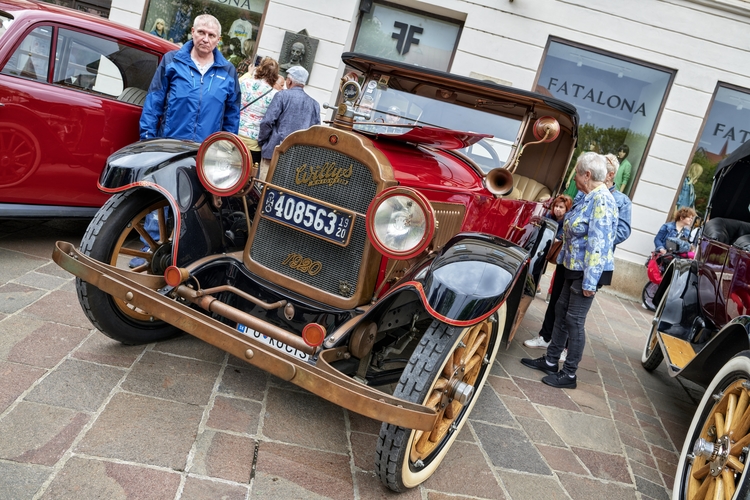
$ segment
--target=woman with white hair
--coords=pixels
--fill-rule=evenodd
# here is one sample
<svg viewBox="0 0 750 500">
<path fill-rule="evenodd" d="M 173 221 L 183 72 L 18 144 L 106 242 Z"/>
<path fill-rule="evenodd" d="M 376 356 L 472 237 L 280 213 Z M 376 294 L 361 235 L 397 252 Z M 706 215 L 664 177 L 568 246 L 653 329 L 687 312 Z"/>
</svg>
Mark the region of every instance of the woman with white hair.
<svg viewBox="0 0 750 500">
<path fill-rule="evenodd" d="M 564 280 L 562 293 L 556 305 L 554 325 L 551 342 L 545 356 L 535 359 L 525 358 L 521 360 L 523 365 L 548 373 L 542 380 L 547 385 L 560 388 L 576 388 L 576 369 L 581 360 L 585 344 L 585 321 L 596 292 L 601 286 L 610 284 L 614 268 L 613 247 L 618 221 L 618 210 L 614 199 L 605 183 L 607 172 L 606 159 L 598 153 L 586 152 L 579 157 L 575 167 L 575 181 L 577 189 L 585 194 L 583 199 L 573 206 L 563 222 L 563 244 L 556 263 L 563 265 L 564 274 L 555 278 Z M 562 369 L 558 369 L 558 362 L 567 342 L 568 352 Z"/>
</svg>

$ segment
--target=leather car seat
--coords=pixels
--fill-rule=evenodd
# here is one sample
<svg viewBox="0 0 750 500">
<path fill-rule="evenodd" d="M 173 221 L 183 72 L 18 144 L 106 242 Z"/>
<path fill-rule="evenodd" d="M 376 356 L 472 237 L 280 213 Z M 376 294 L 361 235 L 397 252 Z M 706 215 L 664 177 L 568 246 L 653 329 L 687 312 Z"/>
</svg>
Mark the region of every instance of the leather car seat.
<svg viewBox="0 0 750 500">
<path fill-rule="evenodd" d="M 541 202 L 551 198 L 551 191 L 547 186 L 533 179 L 517 174 L 513 174 L 513 183 L 514 187 L 512 191 L 506 198 L 511 199 L 519 199 L 529 201 Z"/>
<path fill-rule="evenodd" d="M 117 99 L 121 101 L 142 106 L 145 101 L 147 95 L 147 91 L 134 87 L 126 87 Z"/>
<path fill-rule="evenodd" d="M 728 245 L 744 246 L 749 238 L 743 237 L 750 234 L 750 223 L 734 219 L 715 217 L 706 222 L 703 231 L 703 236 L 710 239 L 715 240 Z"/>
</svg>

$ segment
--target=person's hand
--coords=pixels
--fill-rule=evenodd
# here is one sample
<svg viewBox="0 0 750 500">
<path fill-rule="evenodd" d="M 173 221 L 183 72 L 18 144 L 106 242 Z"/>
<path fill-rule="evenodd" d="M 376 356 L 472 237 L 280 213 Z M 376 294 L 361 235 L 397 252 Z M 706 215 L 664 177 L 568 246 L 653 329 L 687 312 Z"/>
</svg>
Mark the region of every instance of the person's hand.
<svg viewBox="0 0 750 500">
<path fill-rule="evenodd" d="M 667 253 L 667 250 L 665 248 L 661 248 L 660 250 L 659 248 L 659 253 L 663 255 Z"/>
<path fill-rule="evenodd" d="M 591 297 L 595 295 L 596 291 L 583 290 L 583 292 L 582 292 L 585 297 Z"/>
</svg>

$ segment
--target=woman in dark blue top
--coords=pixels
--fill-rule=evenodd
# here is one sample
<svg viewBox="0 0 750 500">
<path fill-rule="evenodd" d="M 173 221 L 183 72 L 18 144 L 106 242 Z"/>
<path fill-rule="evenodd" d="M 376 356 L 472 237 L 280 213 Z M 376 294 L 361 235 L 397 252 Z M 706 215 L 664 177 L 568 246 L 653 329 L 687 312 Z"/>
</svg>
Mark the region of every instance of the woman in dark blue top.
<svg viewBox="0 0 750 500">
<path fill-rule="evenodd" d="M 696 211 L 689 207 L 682 207 L 676 213 L 674 221 L 663 224 L 654 239 L 655 250 L 663 255 L 667 252 L 666 245 L 668 238 L 675 237 L 688 241 L 690 236 L 691 227 L 696 216 Z"/>
</svg>

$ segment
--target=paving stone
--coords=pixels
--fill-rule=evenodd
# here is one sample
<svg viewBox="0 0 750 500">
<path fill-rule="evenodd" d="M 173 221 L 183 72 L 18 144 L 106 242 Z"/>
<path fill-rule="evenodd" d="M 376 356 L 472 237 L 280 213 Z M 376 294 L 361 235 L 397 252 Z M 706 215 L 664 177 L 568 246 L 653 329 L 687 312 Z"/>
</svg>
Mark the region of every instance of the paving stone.
<svg viewBox="0 0 750 500">
<path fill-rule="evenodd" d="M 381 429 L 382 422 L 361 415 L 356 413 L 347 411 L 348 418 L 350 423 L 350 428 L 352 432 L 368 433 L 371 434 L 378 435 Z"/>
<path fill-rule="evenodd" d="M 272 439 L 314 448 L 341 453 L 345 453 L 349 450 L 346 441 L 343 411 L 338 407 L 312 394 L 296 393 L 279 388 L 273 387 L 268 390 L 265 415 L 263 423 L 262 434 Z"/>
<path fill-rule="evenodd" d="M 563 486 L 573 500 L 589 500 L 596 499 L 619 500 L 631 500 L 638 499 L 636 489 L 632 486 L 628 486 L 616 483 L 609 483 L 583 477 L 566 474 L 560 474 L 559 478 Z"/>
<path fill-rule="evenodd" d="M 0 379 L 2 382 L 0 385 L 0 414 L 14 401 L 22 394 L 40 377 L 46 372 L 42 369 L 25 365 L 0 361 Z"/>
<path fill-rule="evenodd" d="M 669 498 L 666 492 L 661 485 L 658 485 L 638 476 L 635 476 L 636 484 L 638 491 L 652 498 L 659 500 L 668 500 Z"/>
<path fill-rule="evenodd" d="M 494 389 L 498 394 L 512 396 L 518 398 L 526 398 L 522 391 L 518 388 L 511 378 L 500 377 L 492 375 L 488 377 L 487 383 L 494 388 Z"/>
<path fill-rule="evenodd" d="M 552 469 L 556 471 L 567 472 L 583 475 L 588 475 L 588 471 L 583 467 L 574 453 L 568 449 L 549 446 L 540 444 L 535 445 Z"/>
<path fill-rule="evenodd" d="M 570 398 L 578 407 L 582 412 L 592 415 L 609 418 L 611 415 L 610 409 L 604 396 L 603 391 L 599 385 L 595 386 L 578 381 L 577 390 L 565 391 Z"/>
<path fill-rule="evenodd" d="M 575 443 L 582 447 L 612 453 L 622 452 L 616 430 L 611 420 L 584 414 L 579 412 L 574 412 L 548 407 L 538 407 L 539 410 L 550 425 L 566 443 Z"/>
<path fill-rule="evenodd" d="M 224 371 L 219 388 L 219 392 L 236 397 L 251 399 L 258 401 L 262 401 L 265 396 L 266 386 L 270 376 L 268 373 L 244 362 L 240 365 L 228 365 Z M 235 359 L 230 357 L 230 360 Z"/>
<path fill-rule="evenodd" d="M 236 485 L 203 478 L 199 478 L 192 476 L 188 476 L 179 500 L 213 500 L 217 499 L 226 500 L 246 500 L 249 488 L 245 485 Z"/>
<path fill-rule="evenodd" d="M 222 396 L 217 396 L 214 401 L 214 405 L 209 414 L 208 426 L 215 429 L 250 434 L 257 434 L 262 408 L 262 404 L 258 402 L 244 400 L 236 398 L 230 398 Z"/>
<path fill-rule="evenodd" d="M 197 338 L 190 335 L 183 335 L 179 337 L 158 343 L 153 347 L 153 351 L 167 353 L 219 364 L 223 362 L 227 354 L 223 351 Z"/>
<path fill-rule="evenodd" d="M 73 352 L 72 356 L 78 359 L 95 362 L 95 363 L 125 368 L 131 367 L 136 360 L 147 347 L 144 345 L 133 346 L 125 345 L 97 331 L 86 339 L 84 343 Z"/>
<path fill-rule="evenodd" d="M 203 412 L 202 407 L 125 393 L 118 393 L 110 401 L 78 446 L 76 451 L 90 455 L 123 460 L 167 467 L 176 470 L 184 470 L 188 454 L 197 435 L 198 426 Z"/>
<path fill-rule="evenodd" d="M 40 267 L 36 268 L 34 272 L 56 277 L 66 280 L 75 281 L 75 277 L 70 273 L 53 262 L 51 262 Z M 50 254 L 51 256 L 51 249 Z"/>
<path fill-rule="evenodd" d="M 596 478 L 630 484 L 632 484 L 631 477 L 627 470 L 627 460 L 620 455 L 603 453 L 595 450 L 589 450 L 573 447 L 572 450 L 591 473 Z"/>
<path fill-rule="evenodd" d="M 531 418 L 543 419 L 543 417 L 532 403 L 524 399 L 519 399 L 512 397 L 500 397 L 507 409 L 514 415 L 519 416 L 525 416 Z"/>
<path fill-rule="evenodd" d="M 630 447 L 626 445 L 624 447 L 626 454 L 629 459 L 637 461 L 652 468 L 656 468 L 656 463 L 652 455 Z"/>
<path fill-rule="evenodd" d="M 514 500 L 530 500 L 534 499 L 545 500 L 567 500 L 568 496 L 555 478 L 535 475 L 524 474 L 520 474 L 509 471 L 502 470 L 498 472 L 504 485 L 508 492 L 510 498 Z"/>
<path fill-rule="evenodd" d="M 350 435 L 350 439 L 354 465 L 364 470 L 375 470 L 375 465 L 376 448 L 379 437 L 376 435 L 353 432 Z"/>
<path fill-rule="evenodd" d="M 445 457 L 438 471 L 423 483 L 423 487 L 430 490 L 436 490 L 450 494 L 464 495 L 468 497 L 477 497 L 500 500 L 505 498 L 491 469 L 478 446 L 467 443 L 455 442 Z"/>
<path fill-rule="evenodd" d="M 383 486 L 377 474 L 367 471 L 358 471 L 355 474 L 358 497 L 361 500 L 422 500 L 421 487 L 413 488 L 401 493 L 394 492 Z M 460 499 L 460 497 L 444 495 L 444 500 L 455 500 Z M 428 498 L 432 498 L 432 492 L 428 492 Z"/>
<path fill-rule="evenodd" d="M 57 290 L 51 292 L 31 305 L 25 308 L 20 314 L 26 317 L 44 321 L 48 321 L 81 328 L 88 330 L 93 328 L 90 322 L 83 312 L 77 298 L 76 294 L 68 291 Z"/>
<path fill-rule="evenodd" d="M 495 467 L 510 469 L 537 474 L 552 475 L 551 471 L 541 455 L 528 439 L 523 431 L 499 426 L 490 425 L 479 422 L 470 422 L 482 446 Z"/>
<path fill-rule="evenodd" d="M 251 497 L 256 498 L 312 499 L 327 498 L 346 500 L 353 498 L 354 490 L 348 456 L 277 443 L 261 442 L 259 446 L 256 474 L 252 487 Z"/>
<path fill-rule="evenodd" d="M 51 373 L 26 396 L 25 400 L 52 405 L 92 412 L 98 409 L 126 372 L 122 369 L 76 360 L 65 360 L 58 368 Z"/>
<path fill-rule="evenodd" d="M 69 447 L 89 420 L 88 415 L 68 409 L 25 402 L 21 402 L 0 420 L 0 458 L 26 463 L 30 463 L 50 466 L 55 464 Z"/>
<path fill-rule="evenodd" d="M 634 476 L 638 476 L 652 482 L 652 483 L 659 484 L 662 482 L 662 476 L 658 470 L 640 463 L 634 460 L 628 460 L 628 464 L 632 471 Z"/>
<path fill-rule="evenodd" d="M 4 248 L 0 248 L 0 262 L 2 262 L 2 266 L 0 266 L 0 283 L 6 283 L 19 277 L 42 266 L 48 260 L 39 258 L 13 251 L 10 251 Z M 7 240 L 0 240 L 0 246 L 7 244 Z"/>
<path fill-rule="evenodd" d="M 552 428 L 546 421 L 519 416 L 517 418 L 528 435 L 531 441 L 535 444 L 545 444 L 555 446 L 565 446 L 565 444 Z"/>
<path fill-rule="evenodd" d="M 43 466 L 0 461 L 0 498 L 11 500 L 32 498 L 46 480 L 53 470 Z"/>
<path fill-rule="evenodd" d="M 62 360 L 70 350 L 79 344 L 89 334 L 88 330 L 60 324 L 46 323 L 25 319 L 18 315 L 3 321 L 3 327 L 7 328 L 4 335 L 0 336 L 0 359 L 4 358 L 9 361 L 46 368 L 52 368 Z"/>
<path fill-rule="evenodd" d="M 136 364 L 122 386 L 124 390 L 190 404 L 204 405 L 208 403 L 215 382 L 220 370 L 220 366 L 202 361 L 182 358 L 154 352 L 146 352 Z"/>
<path fill-rule="evenodd" d="M 67 498 L 74 498 L 78 500 L 126 500 L 130 499 L 149 500 L 159 500 L 175 497 L 180 483 L 180 474 L 133 465 L 73 457 L 65 465 L 61 471 L 57 474 L 42 498 L 52 500 Z"/>
<path fill-rule="evenodd" d="M 192 465 L 189 471 L 190 473 L 219 478 L 241 483 L 249 484 L 253 463 L 256 443 L 253 439 L 210 430 L 206 430 L 200 435 L 196 445 L 196 450 Z"/>
<path fill-rule="evenodd" d="M 483 421 L 495 424 L 517 427 L 517 424 L 507 409 L 504 404 L 491 387 L 485 386 L 480 394 L 478 399 L 469 416 L 470 420 Z"/>
<path fill-rule="evenodd" d="M 0 312 L 11 314 L 20 310 L 34 302 L 47 293 L 45 290 L 41 290 L 37 288 L 14 283 L 11 283 L 0 286 Z"/>
<path fill-rule="evenodd" d="M 540 382 L 519 378 L 513 378 L 516 383 L 530 401 L 539 405 L 551 406 L 572 411 L 580 411 L 578 407 L 570 398 L 566 393 L 566 391 L 551 387 Z M 531 372 L 538 372 L 540 381 L 544 373 L 524 367 Z"/>
<path fill-rule="evenodd" d="M 45 290 L 53 290 L 58 288 L 64 284 L 69 282 L 72 278 L 69 274 L 67 278 L 65 278 L 54 276 L 44 273 L 32 271 L 25 274 L 16 279 L 16 283 L 29 286 L 36 289 Z"/>
</svg>

